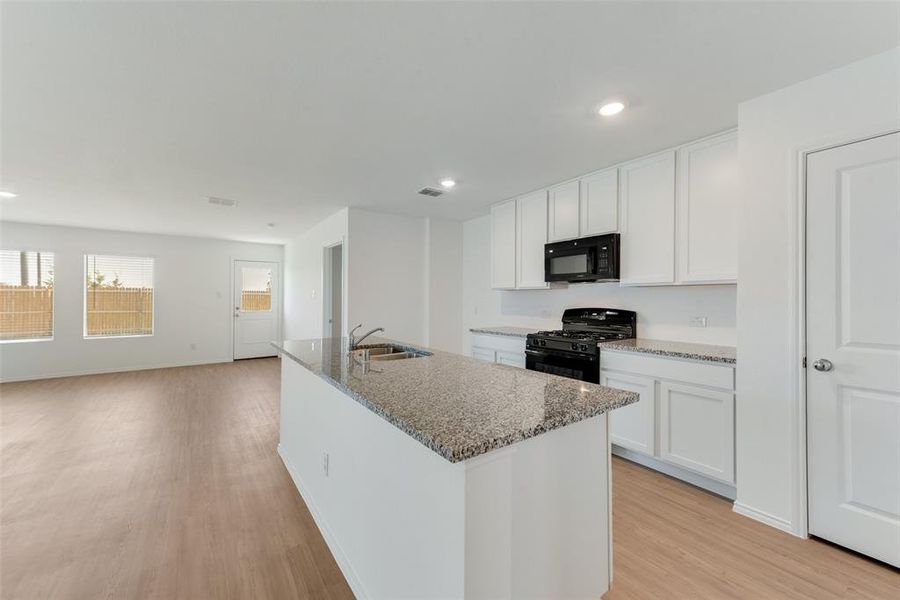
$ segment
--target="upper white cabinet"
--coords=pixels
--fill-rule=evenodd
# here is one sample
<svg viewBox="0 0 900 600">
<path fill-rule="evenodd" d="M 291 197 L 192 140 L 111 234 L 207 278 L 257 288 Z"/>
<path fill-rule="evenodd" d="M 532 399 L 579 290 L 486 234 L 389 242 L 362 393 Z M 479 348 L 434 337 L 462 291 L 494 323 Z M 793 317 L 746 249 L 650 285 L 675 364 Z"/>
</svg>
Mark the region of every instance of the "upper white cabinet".
<svg viewBox="0 0 900 600">
<path fill-rule="evenodd" d="M 501 289 L 516 289 L 516 210 L 517 204 L 515 199 L 491 206 L 491 287 Z"/>
<path fill-rule="evenodd" d="M 737 202 L 739 186 L 737 132 L 732 131 L 681 147 L 678 151 L 678 177 L 679 183 L 677 199 L 678 263 L 678 281 L 688 283 L 734 282 L 737 278 Z"/>
<path fill-rule="evenodd" d="M 621 232 L 620 285 L 668 285 L 737 283 L 737 202 L 739 194 L 739 170 L 736 129 L 596 172 L 492 207 L 492 287 L 499 289 L 526 289 L 545 288 L 543 248 L 545 243 L 616 232 Z"/>
<path fill-rule="evenodd" d="M 619 190 L 622 216 L 620 272 L 622 284 L 670 284 L 675 282 L 675 151 L 667 151 L 622 165 L 619 169 Z"/>
<path fill-rule="evenodd" d="M 579 181 L 572 181 L 550 188 L 548 192 L 548 241 L 552 242 L 562 240 L 576 238 L 581 235 L 579 224 L 580 213 L 579 200 Z"/>
<path fill-rule="evenodd" d="M 619 230 L 618 214 L 618 168 L 612 168 L 589 175 L 580 180 L 580 236 L 588 236 L 615 232 Z"/>
<path fill-rule="evenodd" d="M 516 254 L 517 266 L 516 289 L 539 289 L 548 287 L 544 274 L 544 246 L 547 242 L 548 204 L 546 191 L 540 191 L 517 199 L 517 226 L 516 230 L 517 240 L 517 250 Z"/>
<path fill-rule="evenodd" d="M 495 289 L 546 289 L 548 285 L 544 280 L 544 246 L 547 241 L 547 191 L 541 191 L 491 206 L 491 287 Z"/>
</svg>

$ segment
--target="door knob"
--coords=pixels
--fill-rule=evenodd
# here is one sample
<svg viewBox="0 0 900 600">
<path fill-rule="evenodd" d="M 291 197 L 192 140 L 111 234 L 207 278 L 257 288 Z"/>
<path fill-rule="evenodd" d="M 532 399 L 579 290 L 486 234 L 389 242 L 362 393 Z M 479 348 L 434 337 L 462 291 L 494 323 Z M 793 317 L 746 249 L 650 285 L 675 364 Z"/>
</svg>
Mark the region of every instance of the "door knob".
<svg viewBox="0 0 900 600">
<path fill-rule="evenodd" d="M 817 359 L 813 364 L 813 368 L 818 371 L 823 372 L 831 371 L 833 368 L 833 364 L 830 360 L 826 359 Z"/>
</svg>

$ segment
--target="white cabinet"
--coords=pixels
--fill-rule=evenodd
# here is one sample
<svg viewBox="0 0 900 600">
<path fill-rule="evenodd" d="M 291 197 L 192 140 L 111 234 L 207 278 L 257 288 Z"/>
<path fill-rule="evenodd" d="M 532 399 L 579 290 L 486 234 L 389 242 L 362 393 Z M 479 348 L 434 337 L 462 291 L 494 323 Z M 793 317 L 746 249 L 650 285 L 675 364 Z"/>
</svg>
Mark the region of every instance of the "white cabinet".
<svg viewBox="0 0 900 600">
<path fill-rule="evenodd" d="M 498 289 L 526 289 L 547 288 L 543 272 L 543 247 L 545 243 L 615 232 L 621 232 L 620 285 L 663 285 L 737 283 L 737 202 L 739 194 L 737 131 L 728 131 L 673 149 L 616 166 L 492 207 L 492 287 Z"/>
<path fill-rule="evenodd" d="M 678 151 L 678 176 L 679 182 L 677 202 L 678 258 L 678 281 L 688 283 L 735 282 L 737 277 L 737 207 L 739 184 L 737 133 L 732 131 L 681 147 Z"/>
<path fill-rule="evenodd" d="M 506 350 L 498 350 L 496 353 L 496 363 L 522 368 L 526 368 L 526 358 L 524 352 L 517 352 Z"/>
<path fill-rule="evenodd" d="M 618 373 L 602 372 L 600 379 L 600 385 L 633 392 L 640 395 L 640 401 L 615 410 L 610 413 L 610 440 L 620 446 L 650 455 L 655 454 L 655 423 L 656 417 L 655 380 L 649 377 Z"/>
<path fill-rule="evenodd" d="M 547 191 L 540 191 L 517 199 L 516 250 L 517 270 L 516 289 L 540 289 L 548 287 L 544 275 L 544 246 L 547 242 Z"/>
<path fill-rule="evenodd" d="M 548 241 L 552 242 L 562 240 L 576 238 L 580 236 L 579 220 L 580 216 L 579 197 L 579 181 L 571 181 L 551 188 L 548 192 Z"/>
<path fill-rule="evenodd" d="M 525 354 L 526 338 L 518 337 L 472 333 L 471 357 L 487 362 L 502 364 L 521 368 L 525 368 Z"/>
<path fill-rule="evenodd" d="M 601 349 L 601 385 L 632 391 L 641 395 L 638 402 L 610 412 L 610 431 L 614 452 L 645 465 L 721 494 L 733 496 L 735 480 L 735 406 L 734 367 L 730 365 L 675 359 L 635 353 Z"/>
<path fill-rule="evenodd" d="M 675 151 L 668 151 L 625 164 L 620 167 L 619 191 L 622 214 L 621 260 L 621 284 L 670 284 L 674 282 L 675 248 Z"/>
<path fill-rule="evenodd" d="M 612 168 L 589 175 L 580 180 L 580 236 L 589 236 L 615 232 L 619 230 L 618 215 L 618 168 Z"/>
<path fill-rule="evenodd" d="M 730 483 L 734 483 L 734 394 L 730 392 L 708 389 L 702 387 L 677 383 L 661 382 L 659 386 L 659 458 L 710 477 Z"/>
<path fill-rule="evenodd" d="M 471 351 L 471 355 L 472 357 L 482 361 L 491 363 L 495 362 L 496 353 L 495 349 L 482 346 L 477 346 L 473 344 Z"/>
<path fill-rule="evenodd" d="M 491 287 L 501 289 L 514 289 L 516 285 L 516 208 L 517 204 L 515 199 L 491 206 Z"/>
</svg>

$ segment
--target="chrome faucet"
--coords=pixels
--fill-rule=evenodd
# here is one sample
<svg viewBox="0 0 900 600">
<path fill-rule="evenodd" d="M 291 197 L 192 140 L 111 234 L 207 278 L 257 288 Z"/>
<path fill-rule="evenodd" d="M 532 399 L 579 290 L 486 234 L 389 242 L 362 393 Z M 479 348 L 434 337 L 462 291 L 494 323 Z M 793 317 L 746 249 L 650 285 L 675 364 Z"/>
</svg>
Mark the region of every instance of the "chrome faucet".
<svg viewBox="0 0 900 600">
<path fill-rule="evenodd" d="M 375 328 L 364 334 L 360 337 L 358 339 L 354 337 L 354 332 L 358 329 L 362 327 L 362 324 L 359 324 L 350 331 L 349 336 L 349 350 L 354 350 L 364 339 L 377 332 L 383 332 L 384 328 L 379 327 Z"/>
</svg>

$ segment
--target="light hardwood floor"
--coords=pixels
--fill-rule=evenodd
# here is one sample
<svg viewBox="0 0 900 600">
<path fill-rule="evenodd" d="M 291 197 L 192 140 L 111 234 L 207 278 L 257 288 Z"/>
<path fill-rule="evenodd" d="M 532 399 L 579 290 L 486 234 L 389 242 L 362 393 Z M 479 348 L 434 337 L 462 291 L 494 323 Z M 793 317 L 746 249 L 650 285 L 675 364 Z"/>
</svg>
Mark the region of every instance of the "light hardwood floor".
<svg viewBox="0 0 900 600">
<path fill-rule="evenodd" d="M 279 363 L 275 358 L 226 364 L 70 378 L 0 385 L 0 598 L 321 598 L 327 600 L 353 597 L 277 455 Z M 755 599 L 900 598 L 900 573 L 822 542 L 797 539 L 732 513 L 729 502 L 617 458 L 614 462 L 614 583 L 607 600 L 678 598 Z"/>
</svg>

